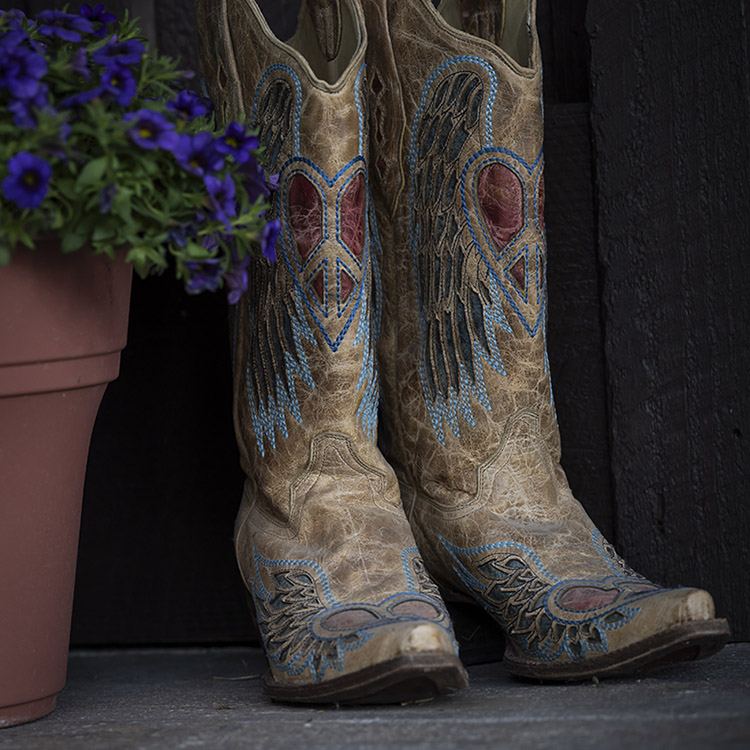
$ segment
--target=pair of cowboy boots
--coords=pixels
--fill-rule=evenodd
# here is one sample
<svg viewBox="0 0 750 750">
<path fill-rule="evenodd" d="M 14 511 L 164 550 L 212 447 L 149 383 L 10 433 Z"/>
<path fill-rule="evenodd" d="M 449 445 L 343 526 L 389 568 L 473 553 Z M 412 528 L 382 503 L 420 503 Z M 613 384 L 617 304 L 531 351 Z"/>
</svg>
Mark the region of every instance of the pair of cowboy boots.
<svg viewBox="0 0 750 750">
<path fill-rule="evenodd" d="M 286 44 L 274 36 L 254 0 L 197 0 L 203 73 L 211 95 L 224 121 L 246 118 L 258 130 L 268 171 L 280 175 L 273 211 L 282 224 L 277 262 L 255 261 L 250 288 L 234 312 L 235 425 L 247 481 L 236 527 L 237 561 L 252 596 L 269 666 L 264 688 L 273 699 L 310 702 L 394 702 L 432 697 L 467 685 L 442 595 L 484 607 L 506 636 L 505 665 L 515 675 L 552 680 L 623 674 L 662 662 L 707 656 L 722 647 L 729 633 L 726 621 L 714 618 L 712 597 L 698 589 L 661 589 L 631 570 L 601 535 L 569 490 L 563 470 L 547 360 L 541 66 L 533 0 L 445 0 L 437 11 L 430 0 L 304 0 L 295 34 Z M 377 443 L 378 406 L 382 396 L 381 450 Z"/>
</svg>

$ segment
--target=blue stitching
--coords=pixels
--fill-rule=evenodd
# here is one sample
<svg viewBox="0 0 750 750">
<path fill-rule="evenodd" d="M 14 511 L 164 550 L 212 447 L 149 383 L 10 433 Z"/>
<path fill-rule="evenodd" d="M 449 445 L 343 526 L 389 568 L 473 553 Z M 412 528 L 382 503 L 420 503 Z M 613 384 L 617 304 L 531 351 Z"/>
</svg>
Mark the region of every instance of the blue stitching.
<svg viewBox="0 0 750 750">
<path fill-rule="evenodd" d="M 273 560 L 266 558 L 258 552 L 257 548 L 254 548 L 254 559 L 256 567 L 257 580 L 261 582 L 258 565 L 258 561 L 262 562 L 266 568 L 283 567 L 296 567 L 307 566 L 311 568 L 319 575 L 328 606 L 331 607 L 336 605 L 336 600 L 332 595 L 327 575 L 322 567 L 317 563 L 313 561 L 303 560 L 279 559 Z M 264 588 L 266 594 L 270 595 Z"/>
<path fill-rule="evenodd" d="M 361 163 L 366 172 L 366 163 L 363 157 L 360 155 L 354 158 L 338 171 L 331 179 L 324 170 L 308 158 L 297 156 L 291 158 L 278 170 L 282 172 L 295 162 L 301 162 L 313 168 L 324 180 L 329 188 L 333 186 L 344 173 L 351 168 L 353 164 Z"/>
<path fill-rule="evenodd" d="M 353 271 L 342 261 L 340 257 L 336 257 L 337 291 L 337 300 L 338 318 L 342 317 L 344 313 L 351 303 L 356 294 L 352 293 L 351 294 L 344 304 L 341 298 L 341 275 L 343 269 L 350 277 L 354 283 L 355 287 L 364 282 L 364 278 L 362 281 L 357 281 L 356 277 Z"/>
<path fill-rule="evenodd" d="M 277 213 L 282 216 L 282 227 L 283 231 L 282 242 L 283 253 L 290 271 L 293 275 L 302 271 L 309 266 L 329 236 L 327 197 L 322 185 L 305 170 L 299 168 L 291 170 L 285 175 L 282 188 L 278 191 L 279 201 L 283 198 L 284 210 Z M 298 253 L 294 252 L 295 244 L 292 234 L 291 223 L 289 219 L 288 193 L 287 186 L 292 177 L 297 174 L 301 174 L 310 180 L 318 189 L 319 196 L 321 200 L 321 206 L 323 222 L 322 238 L 302 264 Z M 288 256 L 292 258 L 297 270 L 292 269 Z M 289 249 L 287 254 L 287 242 Z"/>
<path fill-rule="evenodd" d="M 402 566 L 408 582 L 409 591 L 417 591 L 416 584 L 411 568 L 409 556 L 413 554 L 419 554 L 419 551 L 417 547 L 409 547 L 402 550 L 401 556 Z"/>
<path fill-rule="evenodd" d="M 457 555 L 468 557 L 498 549 L 513 549 L 523 552 L 534 564 L 542 574 L 555 584 L 546 594 L 544 600 L 544 612 L 551 621 L 567 626 L 579 626 L 592 623 L 599 631 L 601 636 L 601 644 L 593 644 L 583 641 L 578 642 L 582 652 L 578 655 L 571 650 L 568 632 L 564 636 L 559 648 L 554 651 L 544 649 L 530 648 L 531 638 L 529 634 L 520 644 L 524 651 L 544 661 L 554 661 L 564 652 L 573 660 L 581 660 L 591 651 L 608 652 L 608 642 L 605 632 L 619 629 L 629 622 L 641 611 L 641 607 L 632 607 L 634 603 L 663 592 L 665 588 L 645 592 L 619 605 L 615 604 L 591 617 L 583 619 L 571 620 L 563 619 L 551 611 L 550 605 L 563 587 L 571 583 L 596 584 L 611 582 L 631 582 L 618 569 L 615 577 L 600 579 L 560 579 L 550 573 L 535 553 L 523 544 L 512 542 L 504 542 L 489 544 L 467 549 L 458 547 L 447 541 L 442 535 L 438 537 L 455 563 L 453 570 L 469 589 L 476 591 L 475 598 L 488 612 L 492 612 L 491 605 L 476 594 L 486 587 L 468 570 Z M 604 623 L 605 618 L 613 612 L 624 614 L 624 618 L 614 623 Z M 611 561 L 603 554 L 598 539 L 602 536 L 593 531 L 592 538 L 595 545 L 612 569 Z M 569 612 L 575 611 L 555 603 L 556 608 Z"/>
<path fill-rule="evenodd" d="M 256 88 L 254 96 L 252 122 L 255 126 L 256 121 L 258 101 L 261 89 L 271 74 L 277 70 L 283 70 L 289 74 L 296 89 L 295 116 L 294 139 L 294 153 L 299 155 L 300 149 L 300 126 L 302 102 L 302 88 L 299 78 L 294 70 L 288 65 L 278 63 L 270 66 L 265 72 Z"/>
<path fill-rule="evenodd" d="M 511 155 L 521 163 L 525 164 L 521 158 L 506 149 L 491 147 L 481 150 L 472 156 L 467 163 L 462 173 L 461 186 L 462 207 L 467 221 L 467 226 L 475 248 L 485 264 L 491 279 L 499 285 L 507 301 L 529 334 L 533 338 L 539 330 L 546 316 L 546 296 L 542 301 L 539 314 L 533 328 L 531 327 L 507 288 L 486 257 L 483 251 L 472 225 L 466 198 L 466 178 L 469 168 L 473 162 L 483 154 L 497 151 Z M 493 160 L 489 158 L 479 166 L 496 161 L 504 164 L 513 170 L 512 165 L 498 158 Z M 477 168 L 474 175 L 473 190 L 473 196 L 476 204 L 476 177 L 479 171 Z M 524 224 L 524 230 L 528 223 L 528 207 L 526 199 L 524 198 L 525 213 L 527 218 Z M 532 169 L 536 167 L 542 156 L 541 149 Z M 486 231 L 482 222 L 479 223 L 487 240 Z M 527 188 L 526 183 L 522 180 L 525 194 Z M 520 172 L 516 172 L 520 179 Z"/>
<path fill-rule="evenodd" d="M 476 386 L 472 384 L 461 363 L 459 374 L 459 394 L 450 388 L 448 397 L 444 402 L 439 396 L 434 402 L 430 400 L 423 353 L 420 357 L 420 376 L 424 397 L 436 435 L 441 444 L 445 445 L 444 421 L 449 426 L 456 436 L 460 438 L 458 419 L 459 411 L 471 426 L 475 424 L 468 393 L 473 393 L 482 405 L 491 410 L 484 380 L 482 362 L 486 360 L 498 371 L 506 375 L 499 352 L 494 326 L 488 332 L 488 341 L 493 350 L 488 358 L 476 341 L 472 343 Z M 423 87 L 420 103 L 413 120 L 408 161 L 410 165 L 410 247 L 414 261 L 415 283 L 419 299 L 420 286 L 417 263 L 417 241 L 419 226 L 415 216 L 415 178 L 417 145 L 416 141 L 418 128 L 433 84 L 438 75 L 451 66 L 466 62 L 475 63 L 483 68 L 490 78 L 490 89 L 485 112 L 485 140 L 492 142 L 492 117 L 497 88 L 497 75 L 486 61 L 474 56 L 459 56 L 446 61 L 433 71 Z M 486 324 L 488 317 L 502 328 L 511 332 L 501 306 L 491 310 L 483 310 Z M 420 329 L 423 351 L 426 325 L 421 300 L 419 307 Z M 493 300 L 498 296 L 491 290 Z"/>
<path fill-rule="evenodd" d="M 363 286 L 361 283 L 356 298 L 356 302 L 344 327 L 334 341 L 318 319 L 311 304 L 291 266 L 285 242 L 282 240 L 282 251 L 292 276 L 293 282 L 298 289 L 303 292 L 303 299 L 305 306 L 313 317 L 326 342 L 334 352 L 338 351 L 351 326 L 362 301 L 363 296 L 362 291 Z M 359 156 L 353 159 L 338 172 L 333 178 L 329 178 L 325 171 L 310 160 L 302 157 L 296 157 L 288 160 L 281 169 L 281 173 L 291 165 L 298 162 L 308 165 L 316 171 L 324 181 L 328 187 L 332 187 L 341 176 L 355 164 L 365 163 L 363 157 Z M 325 231 L 325 236 L 328 237 L 327 219 L 326 218 Z M 327 217 L 327 202 L 324 210 Z M 311 176 L 302 170 L 296 170 L 301 172 Z"/>
<path fill-rule="evenodd" d="M 379 311 L 374 322 L 371 318 L 371 304 L 364 295 L 357 332 L 353 343 L 354 347 L 363 343 L 363 359 L 357 391 L 366 385 L 365 391 L 357 411 L 357 416 L 365 433 L 374 443 L 377 439 L 377 414 L 379 399 L 379 377 L 378 364 L 375 353 L 379 324 Z M 378 247 L 379 240 L 374 222 L 374 211 L 368 187 L 367 196 L 367 217 L 365 242 L 363 249 L 364 266 L 361 284 L 363 288 L 367 282 L 367 272 L 366 267 L 372 260 L 372 275 L 370 283 L 370 295 L 375 294 L 377 310 L 381 309 L 380 303 L 382 292 L 376 255 L 372 252 L 373 246 Z"/>
<path fill-rule="evenodd" d="M 498 86 L 497 81 L 497 76 L 493 68 L 483 59 L 473 56 L 458 56 L 449 59 L 435 69 L 425 83 L 420 104 L 415 114 L 411 140 L 409 161 L 413 166 L 416 149 L 416 135 L 418 127 L 418 123 L 427 104 L 427 96 L 432 85 L 437 76 L 451 66 L 466 62 L 474 63 L 485 69 L 490 79 L 490 93 L 487 104 L 485 118 L 485 138 L 491 142 L 493 138 L 492 113 Z"/>
<path fill-rule="evenodd" d="M 523 210 L 524 220 L 522 226 L 507 245 L 500 249 L 500 256 L 496 255 L 493 248 L 497 245 L 489 235 L 482 219 L 478 216 L 479 224 L 487 244 L 496 260 L 500 260 L 504 256 L 518 243 L 528 225 L 528 203 L 526 193 L 527 186 L 523 177 L 513 164 L 497 157 L 487 159 L 480 163 L 474 171 L 474 176 L 472 186 L 472 193 L 477 206 L 477 182 L 481 169 L 489 164 L 500 163 L 516 175 L 521 185 L 523 200 Z M 462 205 L 468 228 L 474 238 L 474 233 L 466 200 L 465 184 L 467 171 L 474 161 L 488 149 L 483 149 L 469 159 L 462 173 L 461 188 Z M 481 258 L 486 261 L 480 251 Z"/>
<path fill-rule="evenodd" d="M 479 554 L 498 549 L 514 549 L 520 551 L 529 557 L 544 575 L 555 583 L 565 582 L 555 576 L 546 568 L 537 554 L 528 547 L 520 543 L 507 541 L 483 545 L 472 548 L 461 548 L 452 544 L 440 534 L 439 538 L 450 554 L 455 559 L 454 552 L 468 557 Z"/>
<path fill-rule="evenodd" d="M 359 71 L 355 84 L 355 103 L 358 111 L 359 135 L 359 155 L 363 154 L 364 130 L 364 118 L 361 98 L 362 96 L 361 85 L 361 81 L 366 68 L 366 63 L 363 63 Z"/>
<path fill-rule="evenodd" d="M 325 608 L 308 623 L 306 629 L 309 638 L 318 643 L 336 643 L 339 658 L 335 661 L 330 660 L 326 654 L 322 655 L 319 674 L 315 669 L 313 663 L 315 650 L 304 662 L 300 663 L 301 654 L 300 650 L 284 664 L 276 654 L 270 653 L 264 637 L 266 655 L 278 669 L 292 675 L 299 675 L 308 668 L 315 682 L 321 680 L 327 669 L 332 668 L 343 671 L 344 652 L 356 650 L 373 637 L 375 630 L 399 622 L 412 622 L 424 619 L 416 615 L 395 615 L 391 612 L 389 603 L 404 599 L 409 600 L 417 598 L 439 609 L 441 613 L 441 619 L 430 621 L 451 635 L 450 626 L 445 624 L 448 616 L 444 608 L 439 608 L 433 600 L 411 588 L 407 591 L 390 595 L 376 605 L 369 602 L 357 603 L 348 602 L 342 603 L 337 601 L 331 591 L 327 575 L 321 566 L 313 561 L 305 560 L 272 560 L 264 558 L 254 546 L 253 551 L 253 565 L 256 572 L 252 587 L 256 606 L 259 599 L 265 602 L 272 601 L 273 597 L 263 584 L 260 569 L 261 564 L 269 570 L 280 567 L 309 567 L 317 575 L 323 590 Z M 314 626 L 317 621 L 336 612 L 355 608 L 371 610 L 386 609 L 394 619 L 382 619 L 354 631 L 359 639 L 351 644 L 344 641 L 345 634 L 326 637 L 314 632 Z M 417 548 L 408 548 L 402 552 L 402 564 L 406 553 Z"/>
<path fill-rule="evenodd" d="M 265 456 L 265 438 L 272 449 L 276 448 L 275 426 L 279 428 L 284 437 L 288 438 L 288 429 L 286 421 L 286 413 L 287 409 L 299 423 L 303 421 L 294 383 L 295 374 L 312 390 L 316 388 L 302 344 L 303 339 L 317 346 L 317 344 L 307 323 L 299 314 L 301 304 L 300 293 L 295 289 L 294 315 L 291 316 L 293 330 L 299 361 L 295 361 L 289 352 L 285 352 L 285 366 L 288 374 L 289 392 L 285 390 L 280 375 L 276 374 L 276 389 L 278 401 L 271 396 L 267 404 L 259 403 L 257 411 L 252 394 L 253 373 L 251 367 L 251 351 L 252 347 L 248 347 L 246 363 L 245 381 L 246 391 L 253 429 L 261 456 Z M 251 301 L 248 295 L 247 304 L 249 319 L 249 330 L 254 331 L 254 315 Z"/>
<path fill-rule="evenodd" d="M 632 604 L 641 600 L 663 592 L 669 589 L 656 589 L 639 594 L 618 605 L 614 604 L 607 609 L 600 611 L 597 615 L 585 619 L 573 620 L 565 620 L 553 614 L 549 607 L 549 602 L 554 603 L 556 608 L 564 612 L 578 612 L 584 616 L 585 612 L 565 607 L 554 601 L 559 594 L 562 587 L 571 583 L 588 584 L 601 584 L 621 582 L 634 582 L 630 579 L 619 575 L 617 577 L 601 579 L 570 579 L 563 581 L 548 592 L 545 602 L 545 611 L 557 621 L 567 625 L 577 625 L 596 621 L 600 618 L 604 618 L 614 611 L 620 611 L 624 608 L 631 608 Z"/>
<path fill-rule="evenodd" d="M 329 314 L 328 269 L 328 258 L 323 258 L 307 277 L 305 281 L 311 297 L 315 305 L 323 314 L 327 318 Z M 311 285 L 311 281 L 322 267 L 324 268 L 324 297 L 323 308 L 319 303 L 317 295 Z"/>
<path fill-rule="evenodd" d="M 524 302 L 528 304 L 529 289 L 528 276 L 529 265 L 528 252 L 529 248 L 526 245 L 505 267 L 503 272 L 505 277 L 509 280 L 513 287 L 519 294 Z M 514 267 L 516 263 L 523 255 L 524 261 L 525 272 L 524 276 L 525 280 L 525 290 L 518 289 L 515 278 L 511 275 L 510 270 Z"/>
<path fill-rule="evenodd" d="M 361 260 L 357 258 L 351 250 L 343 241 L 341 237 L 341 202 L 348 185 L 360 174 L 364 176 L 365 184 L 365 193 L 367 194 L 369 190 L 365 171 L 358 169 L 344 182 L 337 194 L 336 203 L 336 238 L 338 243 L 354 261 L 360 269 L 363 266 Z M 363 206 L 363 220 L 366 220 L 366 215 L 365 206 Z"/>
</svg>

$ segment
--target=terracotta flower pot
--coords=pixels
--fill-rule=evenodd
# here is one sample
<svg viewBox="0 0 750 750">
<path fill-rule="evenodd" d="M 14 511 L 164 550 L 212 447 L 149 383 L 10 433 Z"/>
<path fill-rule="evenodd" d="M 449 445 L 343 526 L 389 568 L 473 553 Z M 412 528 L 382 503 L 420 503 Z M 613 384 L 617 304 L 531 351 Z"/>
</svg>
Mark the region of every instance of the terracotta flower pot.
<svg viewBox="0 0 750 750">
<path fill-rule="evenodd" d="M 52 711 L 65 681 L 83 486 L 89 445 L 95 417 L 107 383 L 118 377 L 120 353 L 126 342 L 132 268 L 120 258 L 116 261 L 84 251 L 62 256 L 52 242 L 31 251 L 18 251 L 8 267 L 0 268 L 0 728 L 34 720 Z"/>
</svg>

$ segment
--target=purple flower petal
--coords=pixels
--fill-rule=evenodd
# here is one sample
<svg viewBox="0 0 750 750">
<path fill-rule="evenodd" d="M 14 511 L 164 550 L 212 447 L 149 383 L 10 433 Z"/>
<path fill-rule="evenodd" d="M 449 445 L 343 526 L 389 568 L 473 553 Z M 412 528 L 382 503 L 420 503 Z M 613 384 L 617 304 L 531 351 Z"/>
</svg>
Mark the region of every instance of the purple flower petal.
<svg viewBox="0 0 750 750">
<path fill-rule="evenodd" d="M 217 140 L 216 147 L 219 152 L 232 156 L 236 162 L 243 164 L 252 158 L 252 152 L 258 149 L 259 142 L 257 137 L 249 133 L 245 127 L 235 122 L 231 122 L 227 127 L 224 136 Z"/>
<path fill-rule="evenodd" d="M 101 49 L 95 52 L 92 57 L 94 61 L 107 67 L 114 64 L 123 66 L 128 65 L 134 65 L 139 63 L 145 53 L 145 46 L 138 40 L 129 40 L 122 42 L 118 41 L 116 36 L 113 36 L 111 40 Z"/>
<path fill-rule="evenodd" d="M 185 284 L 185 289 L 188 294 L 197 294 L 206 291 L 215 291 L 220 287 L 222 276 L 221 260 L 210 258 L 200 261 L 188 261 L 184 263 L 184 267 L 188 270 L 190 274 L 188 279 Z"/>
<path fill-rule="evenodd" d="M 117 65 L 113 65 L 110 67 L 106 68 L 101 78 L 101 80 L 104 90 L 113 95 L 116 101 L 119 105 L 124 107 L 128 105 L 136 94 L 137 88 L 137 84 L 129 68 Z"/>
<path fill-rule="evenodd" d="M 186 134 L 181 134 L 174 150 L 175 157 L 182 168 L 194 175 L 201 177 L 222 170 L 224 163 L 224 157 L 216 151 L 214 138 L 210 132 L 202 131 L 193 136 Z"/>
<path fill-rule="evenodd" d="M 82 38 L 80 32 L 89 33 L 94 33 L 93 23 L 82 16 L 54 10 L 45 10 L 37 14 L 36 20 L 40 33 L 44 36 L 56 36 L 66 41 L 75 42 L 80 42 Z"/>
<path fill-rule="evenodd" d="M 174 150 L 179 140 L 178 134 L 174 132 L 174 125 L 167 120 L 159 113 L 144 108 L 134 113 L 125 114 L 124 120 L 133 123 L 131 128 L 127 131 L 132 140 L 142 148 L 149 150 L 159 148 L 163 148 L 170 151 Z"/>
<path fill-rule="evenodd" d="M 27 152 L 20 152 L 8 161 L 8 175 L 2 183 L 2 189 L 7 199 L 12 200 L 19 208 L 34 208 L 40 205 L 47 193 L 52 171 L 50 164 L 39 157 Z"/>
<path fill-rule="evenodd" d="M 261 238 L 261 249 L 263 256 L 271 262 L 276 262 L 276 242 L 281 230 L 281 224 L 279 220 L 272 220 L 266 224 L 263 230 Z"/>
<path fill-rule="evenodd" d="M 174 100 L 167 103 L 167 107 L 172 110 L 177 112 L 180 116 L 189 121 L 201 117 L 207 116 L 211 110 L 210 100 L 200 96 L 189 90 L 184 90 L 179 92 Z"/>
</svg>

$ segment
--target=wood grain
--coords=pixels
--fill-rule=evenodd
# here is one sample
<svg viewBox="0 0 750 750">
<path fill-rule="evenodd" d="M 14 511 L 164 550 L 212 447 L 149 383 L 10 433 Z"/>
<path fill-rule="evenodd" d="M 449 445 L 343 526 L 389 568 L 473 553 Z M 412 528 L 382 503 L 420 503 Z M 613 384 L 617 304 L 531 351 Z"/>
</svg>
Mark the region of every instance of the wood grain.
<svg viewBox="0 0 750 750">
<path fill-rule="evenodd" d="M 750 636 L 750 579 L 744 570 L 750 549 L 750 506 L 748 502 L 750 407 L 747 384 L 750 361 L 747 291 L 750 284 L 748 205 L 750 107 L 746 20 L 741 0 L 724 0 L 718 13 L 715 5 L 692 0 L 662 2 L 591 0 L 587 21 L 592 51 L 592 116 L 595 136 L 600 261 L 602 266 L 606 356 L 611 407 L 612 461 L 618 541 L 622 553 L 639 569 L 663 583 L 705 586 L 715 595 L 719 612 L 730 617 L 737 638 Z"/>
</svg>

